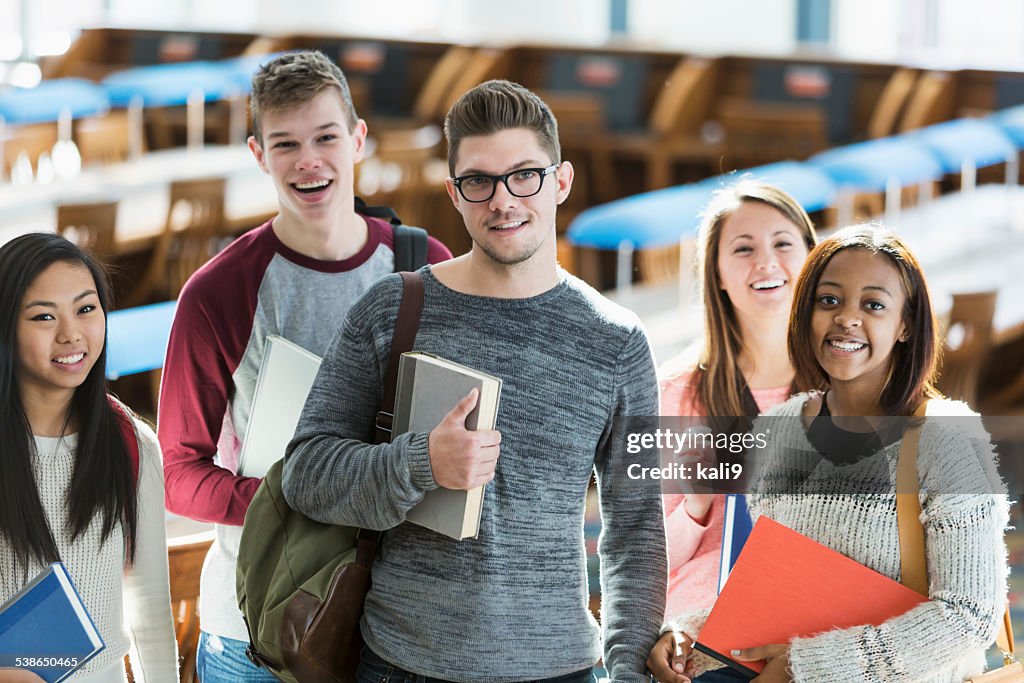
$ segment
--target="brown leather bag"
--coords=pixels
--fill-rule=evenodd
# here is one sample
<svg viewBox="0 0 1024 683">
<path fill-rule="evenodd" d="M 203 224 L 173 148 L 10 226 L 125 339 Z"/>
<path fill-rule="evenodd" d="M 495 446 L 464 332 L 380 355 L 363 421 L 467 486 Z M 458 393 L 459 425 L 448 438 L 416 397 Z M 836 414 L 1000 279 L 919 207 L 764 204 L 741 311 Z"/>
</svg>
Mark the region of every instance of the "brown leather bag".
<svg viewBox="0 0 1024 683">
<path fill-rule="evenodd" d="M 926 562 L 924 530 L 920 520 L 921 508 L 918 493 L 917 457 L 921 430 L 921 424 L 915 424 L 906 430 L 901 447 L 897 467 L 897 518 L 901 558 L 901 583 L 923 595 L 928 596 L 928 583 Z M 1014 659 L 1014 644 L 1011 618 L 1007 607 L 996 641 L 997 646 L 1003 654 L 1004 667 L 967 679 L 967 683 L 1024 683 L 1024 665 Z M 924 418 L 927 412 L 927 401 L 915 413 L 915 417 Z"/>
<path fill-rule="evenodd" d="M 250 635 L 247 657 L 287 683 L 348 683 L 354 681 L 363 642 L 359 627 L 376 549 L 383 532 L 319 523 L 288 507 L 281 490 L 282 461 L 270 468 L 248 509 L 240 543 L 236 584 L 239 604 Z M 392 341 L 381 407 L 376 419 L 376 443 L 388 443 L 396 390 L 399 359 L 403 352 L 412 350 L 423 307 L 423 282 L 417 273 L 401 272 L 404 289 Z"/>
</svg>

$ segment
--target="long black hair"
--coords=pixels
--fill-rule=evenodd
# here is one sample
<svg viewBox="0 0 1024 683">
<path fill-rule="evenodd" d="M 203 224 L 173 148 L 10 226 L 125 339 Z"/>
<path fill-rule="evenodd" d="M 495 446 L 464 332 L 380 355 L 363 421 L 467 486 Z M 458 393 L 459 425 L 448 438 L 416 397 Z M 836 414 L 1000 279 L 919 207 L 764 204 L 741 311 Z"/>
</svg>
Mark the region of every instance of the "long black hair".
<svg viewBox="0 0 1024 683">
<path fill-rule="evenodd" d="M 71 242 L 53 233 L 31 233 L 16 238 L 0 247 L 0 535 L 12 546 L 15 563 L 26 569 L 31 557 L 44 564 L 61 559 L 51 529 L 47 523 L 32 467 L 34 442 L 17 383 L 17 324 L 25 292 L 42 272 L 54 263 L 65 262 L 86 267 L 92 275 L 105 319 L 111 303 L 111 290 L 105 271 L 92 257 Z M 68 418 L 74 417 L 78 425 L 78 445 L 70 487 L 66 495 L 66 529 L 74 540 L 84 532 L 97 514 L 102 515 L 102 538 L 105 542 L 120 521 L 125 538 L 127 563 L 134 562 L 138 522 L 136 481 L 133 466 L 120 424 L 127 415 L 119 415 L 109 402 L 105 376 L 107 342 L 83 383 L 75 389 Z"/>
</svg>

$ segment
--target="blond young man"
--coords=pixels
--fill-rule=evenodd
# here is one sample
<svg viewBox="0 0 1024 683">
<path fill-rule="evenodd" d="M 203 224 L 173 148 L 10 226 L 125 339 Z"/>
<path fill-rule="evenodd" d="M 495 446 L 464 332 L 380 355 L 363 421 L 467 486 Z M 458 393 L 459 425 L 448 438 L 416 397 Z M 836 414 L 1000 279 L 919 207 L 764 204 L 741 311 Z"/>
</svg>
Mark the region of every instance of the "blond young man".
<svg viewBox="0 0 1024 683">
<path fill-rule="evenodd" d="M 277 680 L 245 659 L 249 637 L 235 598 L 235 571 L 242 521 L 261 479 L 236 475 L 237 463 L 267 336 L 276 333 L 322 356 L 352 304 L 378 279 L 394 270 L 393 237 L 388 222 L 364 216 L 354 211 L 353 170 L 365 153 L 367 126 L 355 113 L 346 79 L 339 68 L 318 51 L 283 54 L 262 67 L 254 77 L 251 97 L 254 133 L 247 142 L 259 166 L 272 177 L 280 208 L 276 218 L 240 237 L 190 278 L 179 299 L 165 366 L 159 406 L 158 435 L 164 455 L 167 506 L 172 512 L 215 524 L 216 538 L 204 565 L 200 598 L 201 636 L 196 668 L 204 683 Z M 428 262 L 438 262 L 451 256 L 445 247 L 431 238 L 428 245 Z"/>
</svg>

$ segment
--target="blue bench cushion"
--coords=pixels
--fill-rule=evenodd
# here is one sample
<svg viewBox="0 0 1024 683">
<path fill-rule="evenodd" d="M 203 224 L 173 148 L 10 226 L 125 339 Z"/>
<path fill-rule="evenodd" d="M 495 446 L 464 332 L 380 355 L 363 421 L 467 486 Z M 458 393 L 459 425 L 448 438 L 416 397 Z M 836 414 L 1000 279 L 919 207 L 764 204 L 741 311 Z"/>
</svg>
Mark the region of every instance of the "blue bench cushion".
<svg viewBox="0 0 1024 683">
<path fill-rule="evenodd" d="M 928 147 L 939 159 L 946 173 L 959 173 L 963 164 L 969 160 L 978 168 L 1005 162 L 1016 155 L 1016 148 L 1011 138 L 994 122 L 982 119 L 961 119 L 937 124 L 906 134 L 905 137 Z"/>
<path fill-rule="evenodd" d="M 223 99 L 231 95 L 248 91 L 247 83 L 240 85 L 236 69 L 217 62 L 191 62 L 178 64 L 169 64 L 141 67 L 118 72 L 109 76 L 102 82 L 113 106 L 127 106 L 136 95 L 142 96 L 144 106 L 174 106 L 186 104 L 190 93 L 197 88 L 202 90 L 206 101 Z"/>
<path fill-rule="evenodd" d="M 176 307 L 176 300 L 162 303 L 112 311 L 107 316 L 107 360 L 106 377 L 112 380 L 122 376 L 158 369 L 163 366 L 171 325 Z"/>
<path fill-rule="evenodd" d="M 884 138 L 845 146 L 823 152 L 809 159 L 808 163 L 826 173 L 838 186 L 873 192 L 883 191 L 890 180 L 896 180 L 902 187 L 940 179 L 943 174 L 943 168 L 936 156 L 920 142 L 906 138 Z"/>
<path fill-rule="evenodd" d="M 836 195 L 836 186 L 831 177 L 815 166 L 791 160 L 769 164 L 718 176 L 702 181 L 716 187 L 725 187 L 747 180 L 757 181 L 778 187 L 791 195 L 808 212 L 820 211 L 832 205 Z"/>
<path fill-rule="evenodd" d="M 996 112 L 989 116 L 989 120 L 998 125 L 1019 149 L 1024 147 L 1024 105 L 1019 105 Z"/>
<path fill-rule="evenodd" d="M 77 118 L 102 113 L 109 109 L 110 103 L 105 90 L 101 87 L 84 79 L 67 78 L 43 81 L 35 88 L 16 88 L 0 93 L 0 114 L 8 124 L 26 124 L 56 121 L 64 108 L 68 108 L 73 118 Z"/>
<path fill-rule="evenodd" d="M 591 208 L 579 214 L 570 226 L 567 235 L 570 242 L 577 245 L 602 249 L 617 249 L 623 241 L 629 242 L 636 248 L 651 248 L 671 245 L 679 241 L 682 236 L 693 232 L 699 223 L 699 215 L 706 205 L 714 188 L 709 183 L 699 183 L 644 193 Z"/>
<path fill-rule="evenodd" d="M 747 180 L 755 180 L 775 185 L 789 193 L 809 212 L 817 211 L 831 205 L 835 197 L 836 187 L 830 178 L 819 169 L 794 161 L 785 161 L 710 178 L 697 183 L 644 193 L 591 208 L 579 214 L 570 226 L 567 235 L 570 242 L 576 245 L 602 249 L 617 249 L 624 240 L 637 249 L 661 247 L 677 243 L 685 236 L 693 235 L 699 227 L 701 215 L 716 190 Z"/>
</svg>

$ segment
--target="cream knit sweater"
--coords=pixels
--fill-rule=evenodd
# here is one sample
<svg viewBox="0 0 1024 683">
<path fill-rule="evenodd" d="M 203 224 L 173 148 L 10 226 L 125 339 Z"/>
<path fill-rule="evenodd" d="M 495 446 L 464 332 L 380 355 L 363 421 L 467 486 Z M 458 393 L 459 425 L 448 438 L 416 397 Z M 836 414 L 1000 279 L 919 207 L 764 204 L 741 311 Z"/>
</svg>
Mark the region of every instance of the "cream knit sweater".
<svg viewBox="0 0 1024 683">
<path fill-rule="evenodd" d="M 982 671 L 985 649 L 995 638 L 1006 597 L 1007 561 L 1003 535 L 1008 519 L 1008 504 L 994 467 L 995 455 L 979 418 L 961 402 L 933 401 L 921 435 L 918 459 L 923 525 L 925 530 L 930 601 L 879 626 L 851 628 L 793 640 L 789 654 L 795 681 L 821 683 L 863 681 L 953 683 Z M 800 395 L 766 413 L 773 433 L 767 450 L 755 454 L 755 476 L 749 503 L 754 519 L 763 514 L 897 581 L 901 576 L 894 485 L 887 494 L 850 494 L 837 485 L 834 493 L 824 494 L 832 482 L 858 477 L 875 480 L 871 473 L 894 477 L 901 441 L 852 466 L 838 467 L 822 460 L 804 484 L 819 493 L 801 494 L 777 486 L 794 449 L 812 451 L 799 417 L 808 396 Z"/>
<path fill-rule="evenodd" d="M 35 437 L 36 454 L 33 465 L 43 507 L 62 559 L 106 644 L 106 648 L 68 680 L 85 683 L 114 683 L 124 680 L 122 659 L 130 650 L 134 677 L 138 683 L 161 683 L 177 681 L 176 650 L 171 616 L 164 518 L 164 489 L 160 453 L 153 430 L 136 420 L 140 451 L 137 551 L 134 566 L 125 569 L 125 548 L 120 524 L 101 544 L 101 517 L 97 515 L 87 530 L 72 543 L 65 527 L 65 496 L 70 484 L 77 444 L 77 434 L 58 438 Z M 8 545 L 0 543 L 0 604 L 23 586 L 24 573 L 15 569 L 12 552 Z M 31 577 L 40 572 L 43 566 L 34 562 L 27 573 Z"/>
</svg>

